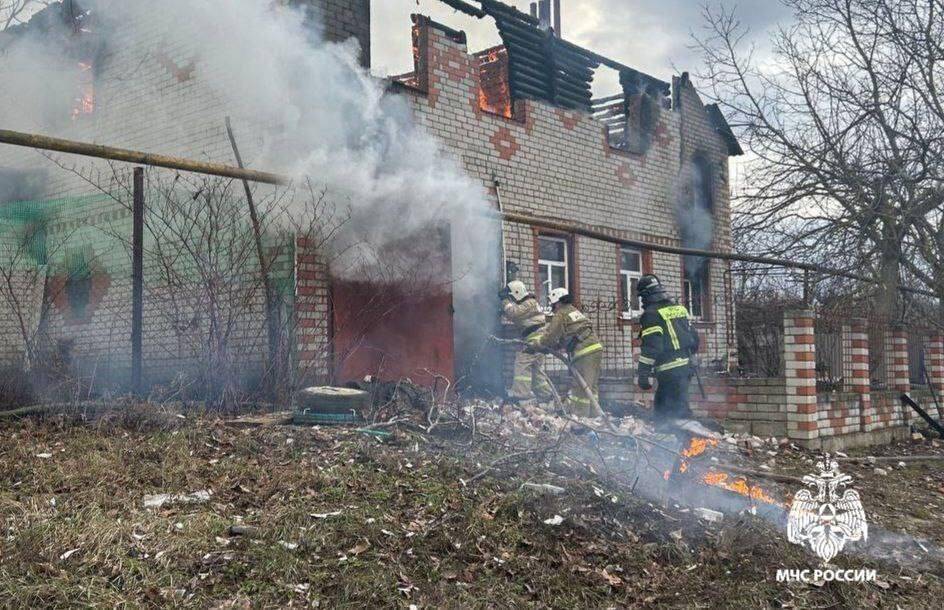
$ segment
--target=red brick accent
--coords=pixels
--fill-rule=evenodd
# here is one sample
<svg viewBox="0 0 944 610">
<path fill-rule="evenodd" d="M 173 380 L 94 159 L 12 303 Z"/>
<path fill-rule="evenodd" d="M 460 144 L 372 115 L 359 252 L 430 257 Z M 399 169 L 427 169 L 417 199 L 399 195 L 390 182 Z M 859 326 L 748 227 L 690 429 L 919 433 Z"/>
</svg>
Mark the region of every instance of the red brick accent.
<svg viewBox="0 0 944 610">
<path fill-rule="evenodd" d="M 502 126 L 497 129 L 495 133 L 490 139 L 490 141 L 502 160 L 510 160 L 518 151 L 520 147 L 514 135 L 508 127 Z"/>
<path fill-rule="evenodd" d="M 620 183 L 627 187 L 632 187 L 636 182 L 635 176 L 631 168 L 628 163 L 618 163 L 615 172 Z"/>
<path fill-rule="evenodd" d="M 557 115 L 560 119 L 563 127 L 569 131 L 573 131 L 580 121 L 581 115 L 578 113 L 557 108 L 555 111 Z"/>
</svg>

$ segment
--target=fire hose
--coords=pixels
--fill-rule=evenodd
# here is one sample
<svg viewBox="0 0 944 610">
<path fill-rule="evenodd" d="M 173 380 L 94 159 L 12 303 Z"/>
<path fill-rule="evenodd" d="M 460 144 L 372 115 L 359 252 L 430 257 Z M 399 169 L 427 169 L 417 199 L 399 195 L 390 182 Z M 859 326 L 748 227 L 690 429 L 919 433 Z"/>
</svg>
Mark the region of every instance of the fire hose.
<svg viewBox="0 0 944 610">
<path fill-rule="evenodd" d="M 702 400 L 706 400 L 707 396 L 702 380 L 699 369 L 699 363 L 697 358 L 694 354 L 691 357 L 691 370 L 692 370 L 698 386 Z"/>
<path fill-rule="evenodd" d="M 548 353 L 559 360 L 564 363 L 582 391 L 589 399 L 593 408 L 594 413 L 594 417 L 602 417 L 605 415 L 596 396 L 584 378 L 574 366 L 571 359 L 555 351 L 548 351 Z M 515 339 L 503 339 L 493 336 L 492 339 L 497 342 L 502 344 L 513 345 L 526 348 L 533 347 L 524 341 Z M 562 407 L 562 402 L 558 393 L 552 383 L 551 387 L 555 397 L 555 401 Z"/>
</svg>

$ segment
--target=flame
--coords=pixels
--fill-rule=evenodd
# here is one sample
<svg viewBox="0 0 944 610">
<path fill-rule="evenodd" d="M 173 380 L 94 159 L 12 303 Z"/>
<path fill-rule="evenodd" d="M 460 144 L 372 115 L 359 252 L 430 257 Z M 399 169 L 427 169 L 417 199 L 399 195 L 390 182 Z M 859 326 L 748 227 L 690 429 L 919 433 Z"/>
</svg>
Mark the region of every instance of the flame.
<svg viewBox="0 0 944 610">
<path fill-rule="evenodd" d="M 691 440 L 689 447 L 685 449 L 681 452 L 684 457 L 694 457 L 700 455 L 706 451 L 708 447 L 715 447 L 718 445 L 719 441 L 715 439 L 711 439 L 696 437 Z"/>
<path fill-rule="evenodd" d="M 74 120 L 83 115 L 88 115 L 93 113 L 95 108 L 95 100 L 94 81 L 93 64 L 90 62 L 78 62 L 79 78 L 79 90 L 74 100 L 71 116 Z"/>
<path fill-rule="evenodd" d="M 711 439 L 696 437 L 691 439 L 689 446 L 681 451 L 681 455 L 685 458 L 692 458 L 701 455 L 710 447 L 716 447 L 719 441 L 715 439 Z M 687 460 L 682 459 L 679 464 L 678 469 L 680 473 L 686 472 L 689 467 Z"/>
<path fill-rule="evenodd" d="M 709 472 L 702 476 L 702 482 L 710 486 L 718 487 L 765 503 L 785 507 L 785 505 L 773 498 L 761 487 L 748 484 L 745 478 L 741 477 L 731 478 L 727 473 L 713 472 Z"/>
<path fill-rule="evenodd" d="M 513 118 L 513 112 L 508 81 L 507 65 L 502 63 L 508 55 L 504 47 L 495 47 L 479 56 L 479 69 L 481 81 L 478 96 L 480 110 L 508 118 Z M 485 80 L 490 74 L 492 86 L 490 91 L 486 91 Z"/>
<path fill-rule="evenodd" d="M 744 477 L 733 477 L 726 473 L 711 471 L 701 476 L 701 482 L 707 485 L 724 489 L 747 497 L 753 500 L 786 508 L 786 505 L 773 498 L 769 493 L 759 486 L 749 485 Z M 689 468 L 689 459 L 699 456 L 709 449 L 718 446 L 719 440 L 696 437 L 691 439 L 688 446 L 680 451 L 680 457 L 678 467 L 678 473 L 686 473 Z M 671 476 L 671 470 L 666 470 L 662 476 L 667 482 Z"/>
</svg>

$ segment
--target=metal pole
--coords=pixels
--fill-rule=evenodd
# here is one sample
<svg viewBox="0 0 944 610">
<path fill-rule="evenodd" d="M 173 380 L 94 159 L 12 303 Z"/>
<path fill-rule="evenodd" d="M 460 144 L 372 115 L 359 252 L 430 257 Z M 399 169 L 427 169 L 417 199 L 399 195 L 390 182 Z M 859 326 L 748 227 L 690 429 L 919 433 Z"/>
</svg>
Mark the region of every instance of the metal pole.
<svg viewBox="0 0 944 610">
<path fill-rule="evenodd" d="M 133 393 L 142 394 L 142 337 L 143 315 L 143 242 L 144 220 L 144 169 L 136 166 L 133 173 L 133 215 L 132 238 L 132 311 L 131 332 L 132 354 L 132 370 L 131 374 Z"/>
<path fill-rule="evenodd" d="M 8 144 L 30 148 L 54 151 L 179 170 L 272 184 L 284 185 L 292 183 L 289 177 L 277 174 L 185 159 L 66 140 L 0 129 L 0 144 Z M 716 259 L 749 262 L 796 269 L 806 269 L 820 274 L 857 280 L 872 284 L 880 284 L 876 280 L 862 275 L 791 260 L 670 246 L 625 237 L 622 230 L 605 227 L 592 227 L 578 223 L 506 211 L 498 216 L 509 222 L 574 233 L 607 242 L 667 253 L 697 256 Z M 899 291 L 939 298 L 938 294 L 931 291 L 899 286 Z"/>
<path fill-rule="evenodd" d="M 499 222 L 501 257 L 501 288 L 504 288 L 508 282 L 507 256 L 503 222 L 500 217 Z M 500 183 L 497 177 L 493 175 L 493 183 L 495 188 L 498 211 L 500 215 L 504 214 Z"/>
<path fill-rule="evenodd" d="M 553 7 L 553 18 L 555 34 L 558 38 L 562 37 L 561 26 L 562 28 L 561 19 L 561 0 L 554 0 Z"/>
<path fill-rule="evenodd" d="M 187 159 L 74 141 L 0 129 L 0 143 L 64 153 L 80 155 L 138 164 L 246 180 L 271 184 L 289 184 L 290 178 L 269 172 L 237 168 L 220 164 L 200 162 Z"/>
</svg>

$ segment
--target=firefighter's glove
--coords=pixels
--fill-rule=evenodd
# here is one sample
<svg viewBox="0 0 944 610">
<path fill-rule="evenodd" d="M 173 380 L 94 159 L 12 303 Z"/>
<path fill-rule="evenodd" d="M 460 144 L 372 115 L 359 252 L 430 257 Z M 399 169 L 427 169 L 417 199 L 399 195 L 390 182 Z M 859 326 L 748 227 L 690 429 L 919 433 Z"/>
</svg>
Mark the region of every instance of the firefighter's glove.
<svg viewBox="0 0 944 610">
<path fill-rule="evenodd" d="M 647 391 L 652 389 L 652 386 L 650 378 L 648 375 L 639 375 L 637 382 L 640 389 Z"/>
<path fill-rule="evenodd" d="M 544 353 L 547 351 L 539 345 L 535 343 L 530 343 L 525 346 L 523 351 L 527 354 L 533 354 Z"/>
</svg>

